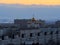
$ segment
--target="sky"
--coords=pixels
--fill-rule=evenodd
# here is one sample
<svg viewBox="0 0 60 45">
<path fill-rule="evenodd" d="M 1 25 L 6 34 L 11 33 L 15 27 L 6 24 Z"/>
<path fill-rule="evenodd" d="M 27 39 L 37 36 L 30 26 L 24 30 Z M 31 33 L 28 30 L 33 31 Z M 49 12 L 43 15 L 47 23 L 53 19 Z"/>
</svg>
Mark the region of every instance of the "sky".
<svg viewBox="0 0 60 45">
<path fill-rule="evenodd" d="M 60 0 L 0 0 L 0 3 L 9 4 L 22 4 L 29 5 L 34 4 L 41 5 L 39 4 L 48 5 L 60 5 Z"/>
<path fill-rule="evenodd" d="M 60 0 L 0 0 L 0 18 L 1 20 L 0 21 L 3 19 L 2 23 L 3 22 L 7 21 L 11 22 L 9 20 L 19 19 L 27 19 L 25 18 L 30 19 L 33 17 L 33 14 L 36 19 L 49 20 L 49 21 L 54 20 L 60 20 Z M 6 19 L 10 19 L 8 20 L 4 20 Z"/>
</svg>

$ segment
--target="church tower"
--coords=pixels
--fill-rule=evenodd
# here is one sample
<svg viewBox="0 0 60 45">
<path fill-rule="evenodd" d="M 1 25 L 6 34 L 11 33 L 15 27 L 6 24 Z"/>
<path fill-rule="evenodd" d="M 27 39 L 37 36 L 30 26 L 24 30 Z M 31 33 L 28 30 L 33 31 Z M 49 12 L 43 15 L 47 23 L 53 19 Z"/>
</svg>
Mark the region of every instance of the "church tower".
<svg viewBox="0 0 60 45">
<path fill-rule="evenodd" d="M 29 29 L 29 27 L 32 28 L 30 27 L 35 28 L 39 28 L 40 26 L 39 27 L 39 22 L 40 21 L 36 20 L 33 16 L 31 20 L 27 22 L 28 26 Z"/>
</svg>

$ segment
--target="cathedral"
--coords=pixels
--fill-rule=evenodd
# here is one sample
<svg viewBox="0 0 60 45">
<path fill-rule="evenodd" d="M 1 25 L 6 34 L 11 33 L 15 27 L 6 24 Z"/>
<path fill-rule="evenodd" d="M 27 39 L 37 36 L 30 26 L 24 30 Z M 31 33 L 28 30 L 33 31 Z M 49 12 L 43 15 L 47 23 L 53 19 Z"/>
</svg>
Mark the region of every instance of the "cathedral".
<svg viewBox="0 0 60 45">
<path fill-rule="evenodd" d="M 0 45 L 58 45 L 56 44 L 60 45 L 59 43 L 60 41 L 60 28 L 54 28 L 56 27 L 53 28 L 49 27 L 45 27 L 46 25 L 44 20 L 37 20 L 33 17 L 32 19 L 16 19 L 15 18 L 14 23 L 6 23 L 2 24 L 4 23 L 0 24 Z"/>
</svg>

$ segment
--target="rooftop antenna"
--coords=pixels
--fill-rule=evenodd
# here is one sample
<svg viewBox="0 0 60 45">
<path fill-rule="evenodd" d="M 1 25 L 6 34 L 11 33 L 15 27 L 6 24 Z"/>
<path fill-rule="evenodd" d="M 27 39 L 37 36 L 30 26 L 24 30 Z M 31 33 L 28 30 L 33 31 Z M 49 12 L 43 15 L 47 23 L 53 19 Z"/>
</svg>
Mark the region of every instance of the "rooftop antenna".
<svg viewBox="0 0 60 45">
<path fill-rule="evenodd" d="M 35 15 L 33 13 L 33 18 L 35 18 Z"/>
</svg>

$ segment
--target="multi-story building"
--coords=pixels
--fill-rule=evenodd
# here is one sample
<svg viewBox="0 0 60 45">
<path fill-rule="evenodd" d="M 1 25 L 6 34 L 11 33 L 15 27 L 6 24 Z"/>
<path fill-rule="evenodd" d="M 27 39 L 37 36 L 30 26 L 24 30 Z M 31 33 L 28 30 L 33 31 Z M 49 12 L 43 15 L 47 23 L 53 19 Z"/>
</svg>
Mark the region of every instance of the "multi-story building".
<svg viewBox="0 0 60 45">
<path fill-rule="evenodd" d="M 31 26 L 32 28 L 32 26 L 37 27 L 44 27 L 45 21 L 43 20 L 37 20 L 33 17 L 32 19 L 20 19 L 22 20 L 16 19 L 14 20 L 14 24 L 20 24 L 21 27 L 26 27 L 24 28 L 29 27 Z"/>
<path fill-rule="evenodd" d="M 41 45 L 42 43 L 42 45 L 49 44 L 47 43 L 51 40 L 56 42 L 57 40 L 60 41 L 60 28 L 42 28 L 38 29 L 27 29 L 23 30 L 23 29 L 17 31 L 16 29 L 16 32 L 12 31 L 12 29 L 9 33 L 5 33 L 5 34 L 4 36 L 4 32 L 3 30 L 0 36 L 0 40 L 2 43 L 2 44 L 6 45 L 11 43 L 15 45 L 19 45 L 24 44 L 22 45 L 26 44 L 26 45 L 30 44 L 31 45 L 36 44 L 37 45 L 37 43 Z M 8 31 L 8 30 L 7 29 L 7 31 Z M 19 31 L 19 32 L 18 33 L 18 31 Z M 3 33 L 3 34 L 2 35 L 2 33 Z"/>
<path fill-rule="evenodd" d="M 18 21 L 20 20 L 15 20 L 14 23 L 5 24 L 1 25 L 3 24 L 0 24 L 0 45 L 58 45 L 56 44 L 60 45 L 58 42 L 60 42 L 60 28 L 50 28 L 52 27 L 45 28 L 46 25 L 45 25 L 44 21 L 38 20 L 37 20 L 33 17 L 32 19 L 26 20 L 22 20 Z"/>
</svg>

